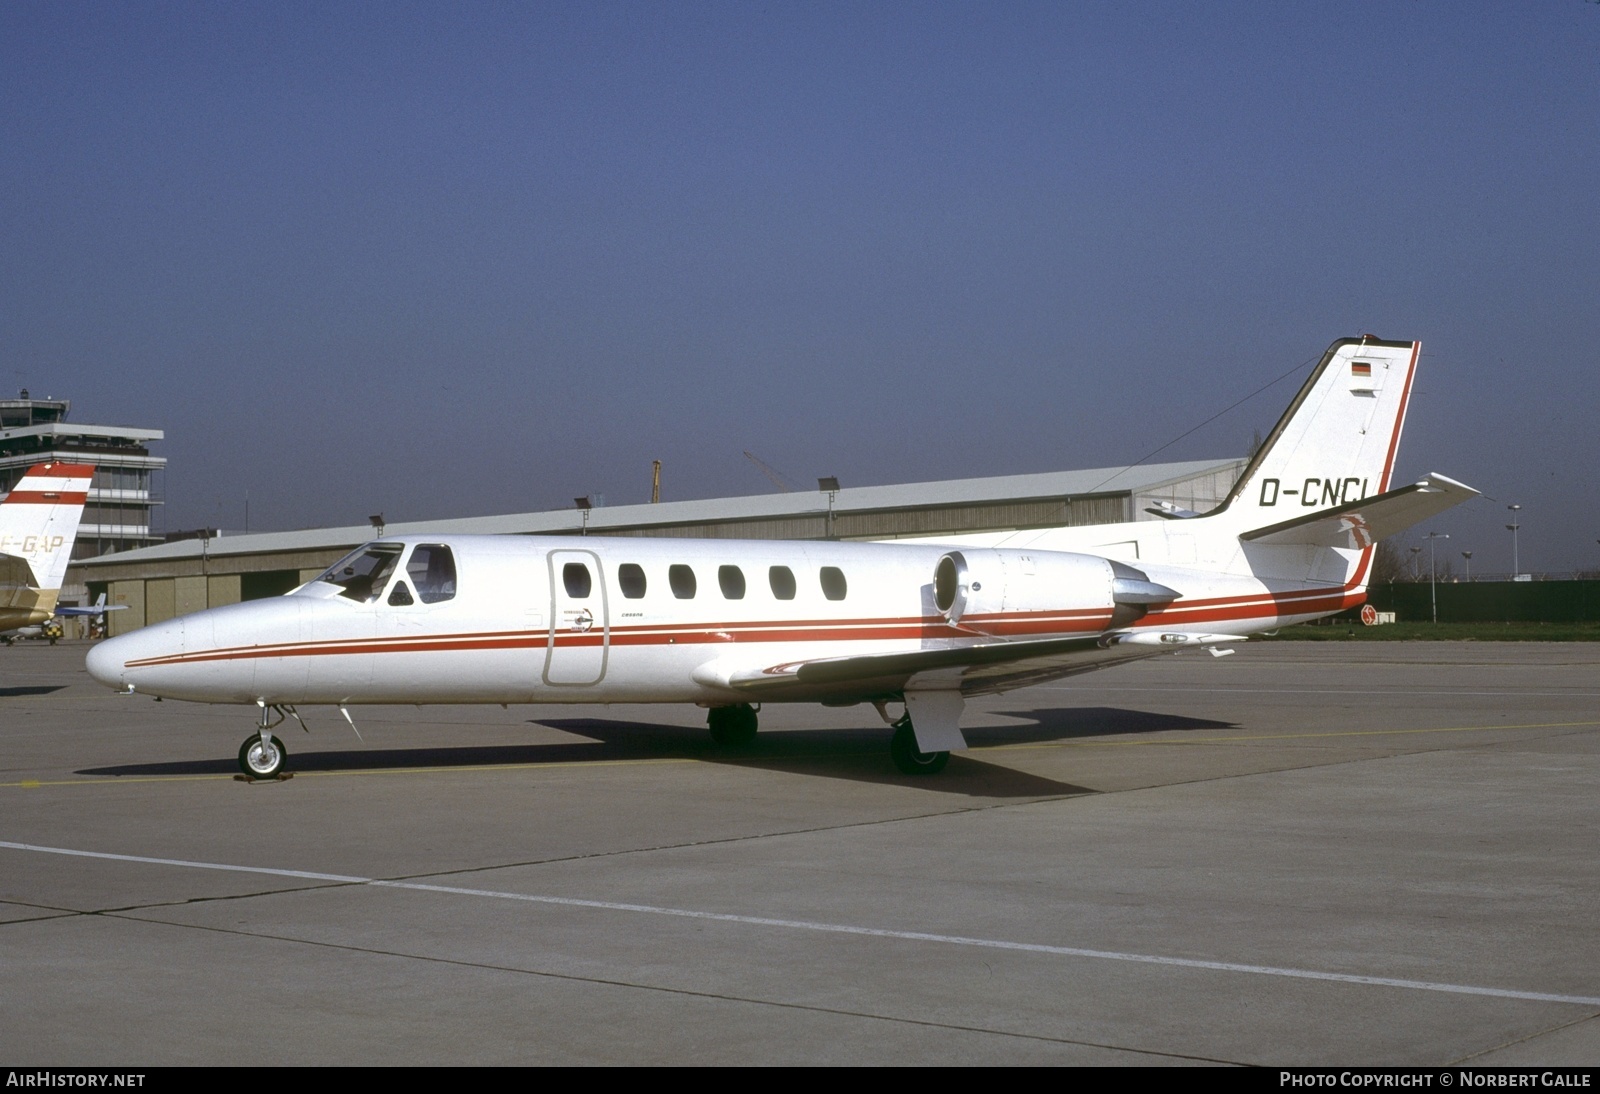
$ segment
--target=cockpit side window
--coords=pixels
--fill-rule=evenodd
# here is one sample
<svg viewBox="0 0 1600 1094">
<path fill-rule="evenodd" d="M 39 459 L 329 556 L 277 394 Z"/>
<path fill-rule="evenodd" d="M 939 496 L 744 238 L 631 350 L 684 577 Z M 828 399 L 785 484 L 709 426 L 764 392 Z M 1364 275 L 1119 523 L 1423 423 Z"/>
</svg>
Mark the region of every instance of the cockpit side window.
<svg viewBox="0 0 1600 1094">
<path fill-rule="evenodd" d="M 378 598 L 394 570 L 403 550 L 401 544 L 368 544 L 354 551 L 321 575 L 317 580 L 331 583 L 341 588 L 340 595 L 360 603 L 372 602 Z"/>
<path fill-rule="evenodd" d="M 439 603 L 453 598 L 456 593 L 456 569 L 451 548 L 437 544 L 423 544 L 415 547 L 406 565 L 406 572 L 416 590 L 418 598 L 425 604 Z"/>
</svg>

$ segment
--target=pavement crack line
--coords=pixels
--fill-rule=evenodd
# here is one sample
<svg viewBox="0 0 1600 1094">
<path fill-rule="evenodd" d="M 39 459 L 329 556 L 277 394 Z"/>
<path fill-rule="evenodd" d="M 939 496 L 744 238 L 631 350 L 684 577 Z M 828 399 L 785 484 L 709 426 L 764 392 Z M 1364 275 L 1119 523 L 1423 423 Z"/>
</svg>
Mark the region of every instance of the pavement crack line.
<svg viewBox="0 0 1600 1094">
<path fill-rule="evenodd" d="M 198 924 L 184 923 L 150 917 L 111 915 L 107 918 L 122 918 L 131 922 L 273 941 L 363 955 L 383 957 L 584 984 L 650 992 L 690 998 L 776 1008 L 934 1029 L 1106 1050 L 1168 1059 L 1245 1066 L 1239 1061 L 1187 1053 L 1179 1053 L 980 1026 L 935 1021 L 904 1016 L 718 992 L 703 991 L 613 978 L 588 976 L 486 962 L 413 953 Z"/>
<path fill-rule="evenodd" d="M 1194 970 L 1275 977 L 1306 981 L 1389 988 L 1600 1008 L 1600 995 L 1578 995 L 1389 977 L 1154 954 L 1148 954 L 809 920 L 706 911 L 644 904 L 450 886 L 281 869 L 134 856 L 0 841 L 0 848 L 36 853 L 341 883 L 351 886 L 389 889 L 554 906 L 742 925 L 755 927 L 1094 960 L 1114 961 Z"/>
<path fill-rule="evenodd" d="M 1593 1020 L 1598 1015 L 1591 1014 L 1578 1017 L 1569 1021 L 1561 1022 L 1470 1054 L 1455 1061 L 1450 1066 L 1465 1065 L 1472 1061 L 1517 1045 L 1526 1044 L 1554 1033 L 1584 1024 Z"/>
</svg>

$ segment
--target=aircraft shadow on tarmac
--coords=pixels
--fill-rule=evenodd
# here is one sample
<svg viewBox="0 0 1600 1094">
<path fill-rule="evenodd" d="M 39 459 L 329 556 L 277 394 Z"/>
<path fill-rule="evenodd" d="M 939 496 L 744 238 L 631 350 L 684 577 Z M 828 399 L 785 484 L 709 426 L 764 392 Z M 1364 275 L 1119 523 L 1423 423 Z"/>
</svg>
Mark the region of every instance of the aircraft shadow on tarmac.
<svg viewBox="0 0 1600 1094">
<path fill-rule="evenodd" d="M 746 748 L 728 751 L 714 744 L 702 727 L 592 718 L 532 719 L 531 723 L 588 739 L 581 741 L 542 743 L 297 751 L 294 736 L 285 741 L 290 753 L 286 770 L 297 773 L 570 764 L 616 761 L 694 760 L 885 784 L 908 785 L 907 777 L 895 771 L 887 754 L 887 726 L 763 733 Z M 977 726 L 966 731 L 969 742 L 977 748 L 1083 740 L 1106 736 L 1233 728 L 1234 723 L 1110 707 L 1076 707 L 997 712 L 1032 724 Z M 932 792 L 985 797 L 1036 797 L 1094 793 L 1090 789 L 990 763 L 970 754 L 955 754 L 945 772 L 936 777 L 910 780 L 909 784 Z M 187 761 L 129 764 L 79 770 L 77 774 L 109 776 L 213 775 L 236 773 L 233 759 L 214 757 Z"/>
<path fill-rule="evenodd" d="M 7 698 L 37 696 L 51 694 L 65 689 L 65 685 L 55 686 L 28 686 L 0 687 L 0 698 Z"/>
<path fill-rule="evenodd" d="M 1112 707 L 1067 707 L 1014 711 L 996 711 L 1006 717 L 1033 721 L 1033 726 L 983 726 L 964 730 L 969 743 L 975 746 L 989 746 L 1089 739 L 1094 737 L 1238 728 L 1239 723 Z"/>
</svg>

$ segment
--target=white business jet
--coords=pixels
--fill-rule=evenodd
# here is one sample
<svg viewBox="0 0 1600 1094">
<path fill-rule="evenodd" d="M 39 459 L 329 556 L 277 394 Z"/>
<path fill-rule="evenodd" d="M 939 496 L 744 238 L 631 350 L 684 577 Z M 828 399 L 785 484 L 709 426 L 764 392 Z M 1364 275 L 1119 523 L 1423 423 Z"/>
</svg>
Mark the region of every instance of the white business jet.
<svg viewBox="0 0 1600 1094">
<path fill-rule="evenodd" d="M 287 754 L 271 730 L 299 706 L 368 704 L 674 702 L 707 706 L 712 736 L 735 746 L 755 734 L 759 702 L 872 703 L 888 723 L 888 703 L 905 707 L 892 726 L 891 755 L 906 774 L 936 773 L 965 742 L 959 724 L 964 700 L 1191 646 L 1226 655 L 1223 644 L 1360 605 L 1376 541 L 1476 495 L 1476 491 L 1436 474 L 1391 490 L 1390 479 L 1420 345 L 1366 337 L 1333 344 L 1219 508 L 1201 517 L 1163 508 L 1172 519 L 878 543 L 487 536 L 381 538 L 354 551 L 316 579 L 280 597 L 202 611 L 106 641 L 89 653 L 88 670 L 98 681 L 127 692 L 202 702 L 254 704 L 260 725 L 240 746 L 240 767 L 252 778 L 275 777 Z"/>
<path fill-rule="evenodd" d="M 93 466 L 52 462 L 32 466 L 0 503 L 0 638 L 9 641 L 48 621 L 54 615 L 84 614 L 88 609 L 58 608 L 57 602 L 78 529 L 93 474 Z"/>
</svg>

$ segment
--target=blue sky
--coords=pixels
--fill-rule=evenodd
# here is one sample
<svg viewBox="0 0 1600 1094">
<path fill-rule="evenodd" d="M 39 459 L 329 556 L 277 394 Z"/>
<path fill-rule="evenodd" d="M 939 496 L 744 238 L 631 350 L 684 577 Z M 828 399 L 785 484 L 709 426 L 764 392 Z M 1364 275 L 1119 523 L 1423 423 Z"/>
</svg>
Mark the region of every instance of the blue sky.
<svg viewBox="0 0 1600 1094">
<path fill-rule="evenodd" d="M 1508 5 L 1419 1 L 1386 4 L 7 4 L 0 8 L 0 386 L 72 398 L 75 418 L 165 428 L 167 526 L 241 525 L 246 491 L 255 529 L 354 523 L 381 509 L 391 521 L 557 507 L 591 491 L 616 504 L 646 500 L 655 457 L 669 499 L 768 491 L 746 448 L 801 483 L 829 474 L 856 485 L 1131 463 L 1347 334 L 1423 339 L 1424 354 L 1399 472 L 1443 471 L 1492 495 L 1434 523 L 1484 571 L 1511 568 L 1504 504 L 1522 504 L 1524 569 L 1599 568 L 1600 361 L 1600 4 L 1573 0 Z M 1159 459 L 1238 456 L 1293 395 L 1292 377 L 1167 450 Z"/>
</svg>

